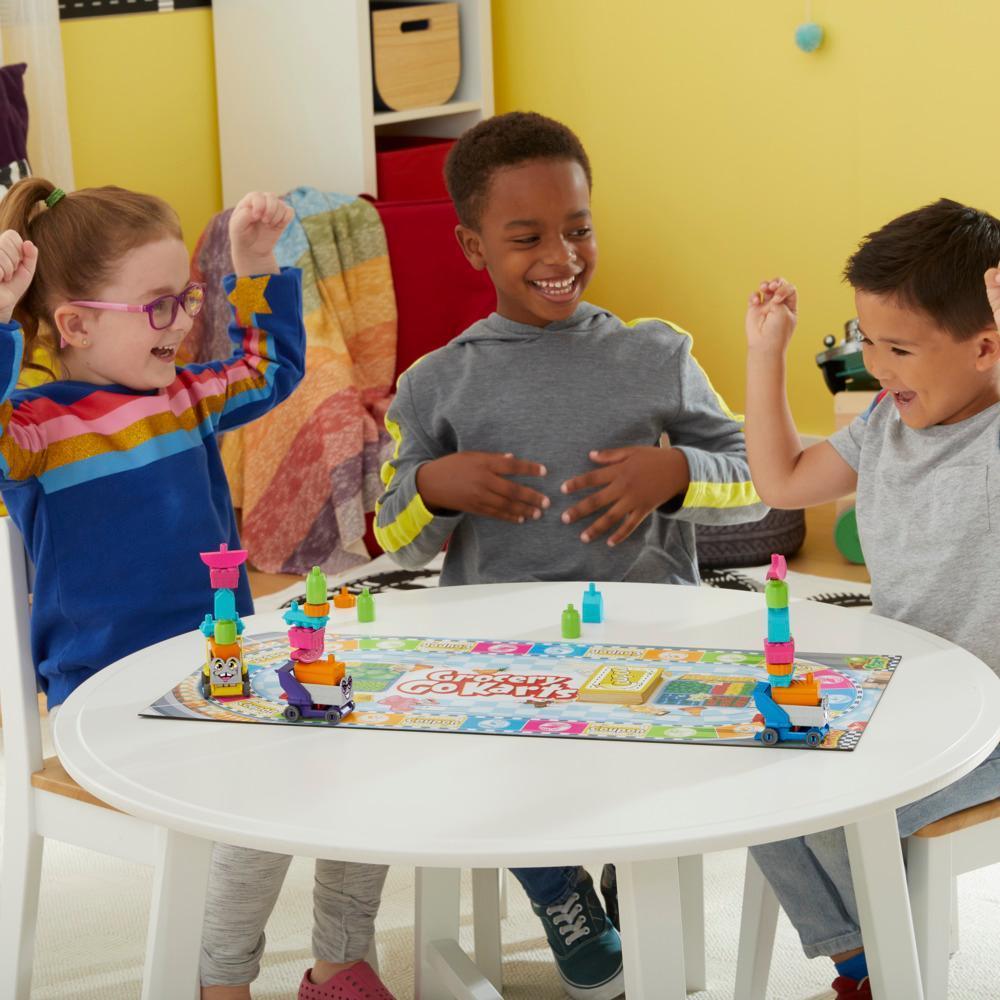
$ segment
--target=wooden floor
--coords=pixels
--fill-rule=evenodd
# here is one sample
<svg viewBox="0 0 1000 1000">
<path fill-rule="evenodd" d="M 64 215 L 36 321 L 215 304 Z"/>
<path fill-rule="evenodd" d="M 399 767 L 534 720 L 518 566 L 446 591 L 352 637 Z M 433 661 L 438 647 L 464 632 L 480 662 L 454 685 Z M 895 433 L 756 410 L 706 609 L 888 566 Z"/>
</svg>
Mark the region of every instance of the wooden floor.
<svg viewBox="0 0 1000 1000">
<path fill-rule="evenodd" d="M 789 560 L 789 568 L 795 571 L 820 576 L 850 580 L 868 582 L 869 578 L 866 568 L 848 563 L 834 546 L 833 531 L 835 519 L 834 504 L 813 508 L 807 511 L 807 533 L 805 543 L 797 555 Z M 264 596 L 301 582 L 303 578 L 292 575 L 269 574 L 250 569 L 249 574 L 252 593 L 256 597 Z"/>
</svg>

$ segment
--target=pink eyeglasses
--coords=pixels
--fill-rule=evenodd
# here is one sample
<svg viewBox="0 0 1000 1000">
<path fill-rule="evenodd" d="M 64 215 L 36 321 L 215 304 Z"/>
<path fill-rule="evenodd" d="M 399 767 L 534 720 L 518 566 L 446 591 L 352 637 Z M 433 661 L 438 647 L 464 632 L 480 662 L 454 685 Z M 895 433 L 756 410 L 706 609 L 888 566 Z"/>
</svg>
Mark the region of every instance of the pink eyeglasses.
<svg viewBox="0 0 1000 1000">
<path fill-rule="evenodd" d="M 158 331 L 169 328 L 176 320 L 178 308 L 182 308 L 187 315 L 193 318 L 199 314 L 204 305 L 206 289 L 202 283 L 192 282 L 179 295 L 165 294 L 144 305 L 137 305 L 99 301 L 77 300 L 71 301 L 70 305 L 106 310 L 137 313 L 146 312 L 151 328 Z"/>
</svg>

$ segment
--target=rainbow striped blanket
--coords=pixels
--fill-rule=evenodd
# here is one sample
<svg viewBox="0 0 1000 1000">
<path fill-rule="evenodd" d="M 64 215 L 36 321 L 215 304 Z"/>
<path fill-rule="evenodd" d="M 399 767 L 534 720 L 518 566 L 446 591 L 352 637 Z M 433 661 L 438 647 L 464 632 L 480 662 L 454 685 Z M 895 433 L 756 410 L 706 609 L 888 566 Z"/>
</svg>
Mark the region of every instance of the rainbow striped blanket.
<svg viewBox="0 0 1000 1000">
<path fill-rule="evenodd" d="M 296 215 L 276 247 L 278 263 L 301 268 L 307 348 L 305 377 L 291 398 L 257 421 L 222 438 L 222 454 L 235 505 L 242 510 L 242 541 L 252 564 L 262 571 L 303 574 L 314 564 L 335 573 L 369 560 L 363 542 L 366 512 L 372 510 L 381 488 L 379 468 L 389 444 L 382 419 L 391 399 L 396 350 L 396 308 L 385 235 L 375 207 L 363 200 L 300 187 L 284 196 Z M 194 251 L 193 274 L 212 288 L 231 269 L 227 210 L 213 217 Z M 227 303 L 210 299 L 188 342 L 195 361 L 203 361 L 229 355 Z"/>
</svg>

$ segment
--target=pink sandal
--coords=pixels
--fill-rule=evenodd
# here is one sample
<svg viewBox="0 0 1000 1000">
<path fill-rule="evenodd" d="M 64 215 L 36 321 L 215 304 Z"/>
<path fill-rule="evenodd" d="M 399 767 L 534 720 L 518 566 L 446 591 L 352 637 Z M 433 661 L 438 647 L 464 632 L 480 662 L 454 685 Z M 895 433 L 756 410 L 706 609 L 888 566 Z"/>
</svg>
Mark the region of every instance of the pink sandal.
<svg viewBox="0 0 1000 1000">
<path fill-rule="evenodd" d="M 298 992 L 298 1000 L 396 1000 L 367 962 L 362 961 L 337 974 L 321 985 L 314 984 L 310 979 L 311 968 L 305 972 Z"/>
</svg>

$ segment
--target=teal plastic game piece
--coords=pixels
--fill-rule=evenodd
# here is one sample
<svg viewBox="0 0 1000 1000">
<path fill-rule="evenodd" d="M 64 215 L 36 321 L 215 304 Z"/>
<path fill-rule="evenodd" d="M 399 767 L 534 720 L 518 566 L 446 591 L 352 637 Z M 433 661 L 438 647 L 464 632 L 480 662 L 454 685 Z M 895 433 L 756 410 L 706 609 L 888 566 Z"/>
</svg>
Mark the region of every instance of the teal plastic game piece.
<svg viewBox="0 0 1000 1000">
<path fill-rule="evenodd" d="M 604 619 L 603 594 L 597 590 L 595 583 L 591 582 L 588 588 L 584 593 L 582 603 L 582 622 L 587 623 L 601 623 Z"/>
<path fill-rule="evenodd" d="M 785 608 L 767 608 L 767 638 L 770 643 L 783 643 L 791 641 L 789 610 Z"/>
<path fill-rule="evenodd" d="M 313 605 L 321 605 L 327 602 L 327 590 L 326 577 L 319 566 L 313 566 L 308 573 L 306 580 L 306 603 Z"/>
<path fill-rule="evenodd" d="M 357 618 L 360 623 L 367 623 L 375 621 L 375 608 L 374 599 L 370 592 L 369 588 L 365 587 L 358 596 L 356 605 L 357 611 Z"/>
<path fill-rule="evenodd" d="M 581 634 L 581 622 L 580 615 L 571 602 L 562 613 L 561 626 L 561 631 L 562 637 L 568 639 L 579 638 Z"/>
</svg>

